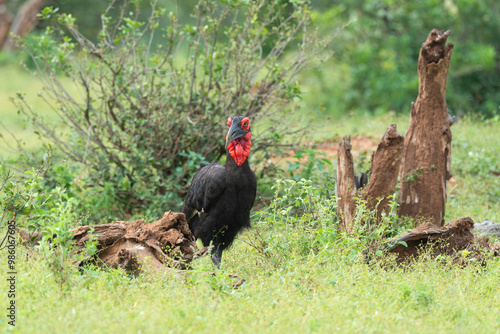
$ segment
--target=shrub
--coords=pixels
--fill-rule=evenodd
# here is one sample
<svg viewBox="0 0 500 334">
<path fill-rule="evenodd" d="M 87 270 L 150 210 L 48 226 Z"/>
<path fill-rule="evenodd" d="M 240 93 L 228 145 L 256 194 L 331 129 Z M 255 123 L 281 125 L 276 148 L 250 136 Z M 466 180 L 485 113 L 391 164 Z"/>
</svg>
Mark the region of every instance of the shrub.
<svg viewBox="0 0 500 334">
<path fill-rule="evenodd" d="M 80 165 L 86 174 L 78 180 L 84 192 L 81 203 L 98 216 L 115 212 L 158 214 L 170 208 L 177 209 L 194 172 L 208 162 L 221 160 L 225 154 L 224 135 L 227 116 L 244 114 L 253 118 L 255 143 L 253 151 L 272 150 L 284 135 L 304 131 L 305 126 L 299 122 L 291 124 L 291 117 L 284 115 L 294 110 L 293 100 L 300 96 L 300 87 L 292 79 L 307 66 L 326 58 L 328 54 L 323 52 L 328 42 L 317 37 L 311 26 L 310 13 L 307 1 L 294 1 L 289 4 L 279 1 L 227 1 L 201 0 L 195 8 L 196 26 L 182 25 L 173 13 L 152 5 L 151 15 L 147 21 L 139 21 L 139 6 L 134 2 L 122 6 L 118 17 L 109 16 L 115 2 L 102 15 L 102 27 L 95 43 L 80 33 L 73 17 L 47 6 L 40 17 L 55 21 L 32 43 L 25 45 L 36 66 L 36 75 L 46 87 L 41 96 L 56 113 L 69 131 L 62 135 L 44 122 L 19 93 L 15 102 L 20 111 L 30 118 L 41 137 L 49 140 L 70 160 Z M 283 59 L 283 51 L 295 45 L 293 54 Z M 161 31 L 161 44 L 153 43 Z"/>
</svg>

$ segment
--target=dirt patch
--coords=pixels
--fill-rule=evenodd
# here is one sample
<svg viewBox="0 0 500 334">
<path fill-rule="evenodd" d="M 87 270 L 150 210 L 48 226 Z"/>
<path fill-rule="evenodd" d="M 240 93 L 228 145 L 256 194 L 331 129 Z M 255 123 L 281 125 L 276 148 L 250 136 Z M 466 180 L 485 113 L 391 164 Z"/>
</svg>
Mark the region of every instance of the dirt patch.
<svg viewBox="0 0 500 334">
<path fill-rule="evenodd" d="M 370 136 L 359 135 L 351 137 L 351 145 L 352 147 L 351 152 L 355 160 L 359 159 L 363 159 L 369 160 L 373 151 L 377 148 L 378 140 Z M 316 151 L 325 153 L 325 157 L 329 160 L 337 159 L 337 152 L 339 144 L 343 139 L 339 137 L 336 137 L 316 144 L 310 143 L 306 143 L 305 147 L 313 148 Z M 278 156 L 272 156 L 271 160 L 274 164 L 279 165 L 286 161 L 293 162 L 297 162 L 296 156 L 298 149 L 296 150 L 289 150 L 284 157 Z M 306 163 L 308 159 L 307 155 L 297 160 L 301 163 Z"/>
<path fill-rule="evenodd" d="M 351 137 L 351 151 L 353 158 L 362 157 L 369 159 L 372 153 L 377 147 L 379 140 L 369 136 L 358 135 Z M 325 153 L 327 158 L 332 159 L 337 157 L 337 152 L 339 143 L 343 139 L 339 137 L 317 144 L 316 150 Z"/>
<path fill-rule="evenodd" d="M 479 260 L 483 260 L 486 251 L 496 256 L 500 255 L 500 244 L 491 243 L 487 237 L 475 238 L 471 232 L 474 227 L 474 221 L 468 217 L 455 220 L 443 227 L 440 227 L 427 222 L 422 224 L 411 231 L 401 236 L 382 245 L 379 249 L 389 253 L 393 253 L 397 255 L 396 260 L 398 264 L 410 261 L 414 259 L 424 252 L 430 251 L 432 256 L 445 255 L 452 256 L 457 263 L 464 264 L 472 259 Z"/>
</svg>

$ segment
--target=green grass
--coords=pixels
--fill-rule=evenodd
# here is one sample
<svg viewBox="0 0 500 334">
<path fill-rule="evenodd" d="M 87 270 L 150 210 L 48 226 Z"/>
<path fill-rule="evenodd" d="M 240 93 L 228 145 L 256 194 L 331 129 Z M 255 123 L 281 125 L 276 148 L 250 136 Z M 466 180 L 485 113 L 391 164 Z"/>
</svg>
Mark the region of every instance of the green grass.
<svg viewBox="0 0 500 334">
<path fill-rule="evenodd" d="M 314 225 L 307 225 L 310 216 L 278 216 L 272 221 L 257 223 L 259 213 L 252 218 L 256 227 L 242 235 L 224 256 L 224 271 L 213 277 L 205 275 L 213 269 L 208 257 L 197 261 L 188 279 L 171 275 L 145 274 L 135 279 L 121 271 L 86 270 L 81 273 L 70 271 L 67 284 L 60 286 L 56 280 L 62 274 L 49 268 L 47 259 L 27 257 L 23 247 L 17 248 L 17 325 L 14 329 L 7 325 L 5 316 L 0 316 L 0 332 L 39 333 L 162 333 L 203 333 L 207 332 L 282 333 L 296 332 L 381 333 L 391 332 L 414 333 L 498 333 L 500 326 L 500 302 L 497 291 L 500 284 L 500 259 L 489 260 L 486 266 L 457 267 L 447 262 L 424 259 L 410 267 L 388 269 L 375 265 L 367 265 L 362 258 L 363 243 L 359 240 L 338 238 L 327 218 Z M 470 215 L 475 221 L 489 219 L 499 222 L 500 178 L 492 172 L 500 172 L 500 162 L 498 158 L 500 123 L 498 118 L 487 121 L 465 117 L 453 126 L 452 172 L 457 185 L 449 191 L 446 221 Z M 35 95 L 42 88 L 38 81 L 17 68 L 1 68 L 9 80 L 0 81 L 0 98 L 3 106 L 1 120 L 12 132 L 25 140 L 27 148 L 36 150 L 40 142 L 17 112 L 7 99 L 18 91 L 26 92 L 29 100 L 47 117 L 53 117 Z M 408 124 L 408 116 L 357 114 L 343 120 L 314 119 L 315 130 L 310 140 L 318 142 L 347 135 L 364 135 L 379 139 L 389 124 L 396 123 L 403 134 Z M 257 238 L 257 227 L 272 248 L 265 256 L 244 242 Z M 247 279 L 243 286 L 234 291 L 225 273 L 236 273 Z M 6 282 L 3 278 L 0 287 L 0 307 L 7 307 Z M 5 253 L 1 251 L 0 272 L 7 273 Z"/>
<path fill-rule="evenodd" d="M 500 264 L 498 260 L 490 262 L 486 268 L 472 266 L 464 268 L 424 260 L 409 268 L 385 269 L 364 264 L 360 258 L 351 259 L 345 252 L 345 246 L 331 245 L 314 256 L 310 255 L 302 258 L 290 256 L 280 266 L 274 267 L 261 260 L 243 242 L 237 242 L 235 248 L 225 254 L 224 268 L 226 272 L 237 272 L 247 280 L 240 289 L 233 290 L 223 272 L 215 277 L 201 275 L 210 268 L 209 259 L 199 261 L 190 279 L 170 275 L 145 275 L 135 279 L 119 271 L 92 271 L 70 274 L 68 284 L 61 290 L 54 280 L 56 275 L 49 270 L 45 262 L 35 259 L 19 260 L 17 288 L 17 325 L 14 332 L 25 333 L 182 333 L 208 332 L 257 333 L 300 333 L 304 332 L 375 333 L 399 332 L 404 333 L 457 333 L 496 333 L 500 325 L 500 301 L 497 292 L 500 285 Z M 10 329 L 1 316 L 0 328 Z M 19 259 L 24 259 L 24 251 L 19 250 Z M 3 261 L 0 267 L 3 272 L 7 272 Z M 5 291 L 5 282 L 0 288 Z"/>
</svg>

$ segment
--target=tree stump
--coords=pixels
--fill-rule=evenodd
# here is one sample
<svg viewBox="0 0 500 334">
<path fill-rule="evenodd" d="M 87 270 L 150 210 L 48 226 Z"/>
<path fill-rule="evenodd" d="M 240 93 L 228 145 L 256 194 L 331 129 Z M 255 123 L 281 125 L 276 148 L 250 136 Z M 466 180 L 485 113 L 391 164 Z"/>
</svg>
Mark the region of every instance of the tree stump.
<svg viewBox="0 0 500 334">
<path fill-rule="evenodd" d="M 389 196 L 394 194 L 397 181 L 403 147 L 404 137 L 398 133 L 396 124 L 392 124 L 387 129 L 383 136 L 381 141 L 372 156 L 370 178 L 368 183 L 363 179 L 367 176 L 362 173 L 358 180 L 355 176 L 353 158 L 351 152 L 351 148 L 350 139 L 344 139 L 339 145 L 337 157 L 338 161 L 336 191 L 336 195 L 339 199 L 338 206 L 340 222 L 340 230 L 351 232 L 352 231 L 356 207 L 356 202 L 355 197 L 359 197 L 366 201 L 368 210 L 372 211 L 377 210 L 376 217 L 377 221 L 381 218 L 382 212 L 388 212 L 389 208 Z"/>
<path fill-rule="evenodd" d="M 337 205 L 340 222 L 340 230 L 349 232 L 352 228 L 353 220 L 355 212 L 355 202 L 354 197 L 356 197 L 356 186 L 353 160 L 351 152 L 350 136 L 346 141 L 345 137 L 339 145 L 337 157 L 338 168 L 337 169 L 337 180 L 335 188 L 335 193 L 339 200 Z"/>
<path fill-rule="evenodd" d="M 389 196 L 393 195 L 397 184 L 404 141 L 404 137 L 398 133 L 396 124 L 391 124 L 387 129 L 381 141 L 372 156 L 371 165 L 370 179 L 363 193 L 363 198 L 367 203 L 367 208 L 371 211 L 377 209 L 377 221 L 381 218 L 382 212 L 389 212 Z"/>
<path fill-rule="evenodd" d="M 453 45 L 446 42 L 450 32 L 433 29 L 422 46 L 418 62 L 419 92 L 416 102 L 412 103 L 410 123 L 405 138 L 400 178 L 402 183 L 401 187 L 399 215 L 424 219 L 440 226 L 444 223 L 447 183 L 450 178 L 451 150 L 452 134 L 450 128 L 451 124 L 445 99 L 447 77 Z"/>
</svg>

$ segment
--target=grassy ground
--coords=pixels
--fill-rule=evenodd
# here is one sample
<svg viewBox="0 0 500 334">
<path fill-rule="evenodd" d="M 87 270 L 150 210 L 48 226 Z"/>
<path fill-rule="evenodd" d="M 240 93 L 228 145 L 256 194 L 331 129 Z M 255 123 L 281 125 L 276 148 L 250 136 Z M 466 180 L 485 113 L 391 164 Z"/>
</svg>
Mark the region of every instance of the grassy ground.
<svg viewBox="0 0 500 334">
<path fill-rule="evenodd" d="M 7 324 L 7 318 L 0 316 L 0 332 L 41 333 L 122 333 L 262 332 L 277 333 L 300 332 L 379 333 L 392 332 L 415 333 L 498 333 L 500 326 L 500 301 L 497 293 L 500 282 L 500 260 L 490 260 L 486 266 L 472 265 L 466 268 L 458 268 L 445 259 L 437 261 L 425 258 L 410 267 L 390 269 L 376 265 L 367 265 L 362 258 L 363 240 L 357 236 L 350 239 L 337 238 L 327 214 L 312 225 L 310 217 L 279 213 L 274 218 L 256 213 L 252 219 L 256 228 L 246 232 L 224 256 L 223 270 L 214 277 L 205 274 L 213 269 L 208 258 L 197 261 L 189 276 L 145 274 L 135 279 L 120 271 L 84 270 L 82 274 L 71 270 L 66 274 L 50 267 L 51 260 L 29 258 L 20 246 L 17 250 L 17 326 L 13 328 Z M 470 215 L 475 221 L 486 219 L 500 221 L 498 206 L 500 198 L 500 162 L 498 158 L 500 123 L 498 119 L 487 121 L 467 118 L 458 121 L 453 128 L 453 154 L 452 171 L 455 181 L 450 189 L 447 210 L 447 220 Z M 401 133 L 407 128 L 408 117 L 389 114 L 382 116 L 355 115 L 347 120 L 329 122 L 314 134 L 313 140 L 320 141 L 350 134 L 360 134 L 379 139 L 389 124 L 397 123 Z M 1 119 L 8 128 L 26 141 L 28 147 L 36 148 L 37 138 L 15 114 L 15 109 L 5 100 L 19 89 L 31 94 L 41 89 L 40 85 L 16 69 L 2 69 L 12 80 L 0 82 L 0 99 L 3 106 Z M 237 273 L 246 279 L 245 284 L 235 291 L 225 273 Z M 0 306 L 3 310 L 8 304 L 6 279 L 1 279 Z M 259 251 L 246 243 L 259 238 L 269 246 L 265 251 Z M 0 272 L 7 273 L 6 253 L 1 251 Z M 324 123 L 320 118 L 316 124 Z"/>
<path fill-rule="evenodd" d="M 469 267 L 464 269 L 430 260 L 418 262 L 411 268 L 386 270 L 376 266 L 370 267 L 357 257 L 352 258 L 345 252 L 346 246 L 332 245 L 317 254 L 300 257 L 290 254 L 285 261 L 276 266 L 271 266 L 257 256 L 243 243 L 237 242 L 236 247 L 226 254 L 224 267 L 227 272 L 237 272 L 248 280 L 239 290 L 233 290 L 223 272 L 215 277 L 208 277 L 201 274 L 210 269 L 209 259 L 199 261 L 189 279 L 166 275 L 143 276 L 134 279 L 118 271 L 90 271 L 83 274 L 70 273 L 67 284 L 61 288 L 54 280 L 59 274 L 51 271 L 43 261 L 24 260 L 23 252 L 19 251 L 17 318 L 16 332 L 25 333 L 156 333 L 161 332 L 178 333 L 191 332 L 297 333 L 301 332 L 378 333 L 396 332 L 409 333 L 497 333 L 500 325 L 500 303 L 497 292 L 500 285 L 500 264 L 498 260 L 490 262 L 487 267 Z M 9 330 L 4 317 L 0 317 L 0 329 Z M 3 273 L 7 271 L 3 261 L 0 266 Z M 2 291 L 6 290 L 5 283 L 1 284 Z"/>
</svg>

